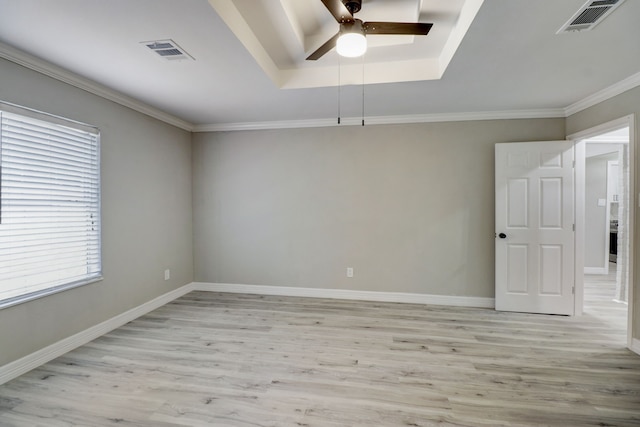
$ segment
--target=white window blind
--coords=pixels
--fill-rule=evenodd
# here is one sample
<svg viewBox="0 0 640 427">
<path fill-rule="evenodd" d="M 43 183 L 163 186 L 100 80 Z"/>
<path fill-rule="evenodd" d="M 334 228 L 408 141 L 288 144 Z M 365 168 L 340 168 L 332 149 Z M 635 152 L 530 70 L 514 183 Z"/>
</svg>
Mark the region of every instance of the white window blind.
<svg viewBox="0 0 640 427">
<path fill-rule="evenodd" d="M 101 275 L 99 155 L 99 135 L 97 131 L 61 124 L 61 120 L 43 120 L 4 111 L 0 111 L 0 288 L 0 308 L 97 280 Z"/>
</svg>

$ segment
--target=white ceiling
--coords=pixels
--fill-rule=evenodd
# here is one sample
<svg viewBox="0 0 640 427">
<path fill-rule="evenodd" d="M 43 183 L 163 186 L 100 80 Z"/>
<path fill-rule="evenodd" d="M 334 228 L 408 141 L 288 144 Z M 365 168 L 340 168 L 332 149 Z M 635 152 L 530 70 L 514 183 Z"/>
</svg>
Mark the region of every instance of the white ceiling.
<svg viewBox="0 0 640 427">
<path fill-rule="evenodd" d="M 304 62 L 304 58 L 337 30 L 334 20 L 318 0 L 0 0 L 0 47 L 0 53 L 17 49 L 105 86 L 191 124 L 203 126 L 240 123 L 334 119 L 338 113 L 338 99 L 342 117 L 362 116 L 362 92 L 364 88 L 365 117 L 395 117 L 417 115 L 519 111 L 557 111 L 640 72 L 640 24 L 640 0 L 628 0 L 591 31 L 557 35 L 557 31 L 586 0 L 364 0 L 360 20 L 405 20 L 435 23 L 430 36 L 387 40 L 381 35 L 367 54 L 364 65 L 341 62 L 342 88 L 337 89 L 338 59 L 332 52 L 314 63 Z M 158 57 L 139 42 L 172 38 L 196 60 L 167 61 Z M 367 84 L 362 87 L 362 73 Z"/>
</svg>

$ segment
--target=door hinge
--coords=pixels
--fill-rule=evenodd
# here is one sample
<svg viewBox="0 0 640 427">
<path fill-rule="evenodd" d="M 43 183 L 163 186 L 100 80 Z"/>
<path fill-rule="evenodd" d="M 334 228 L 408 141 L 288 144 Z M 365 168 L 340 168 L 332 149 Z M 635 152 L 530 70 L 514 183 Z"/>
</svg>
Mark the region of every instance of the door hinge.
<svg viewBox="0 0 640 427">
<path fill-rule="evenodd" d="M 575 168 L 576 164 L 576 163 L 574 160 L 572 163 L 572 167 Z"/>
<path fill-rule="evenodd" d="M 575 286 L 573 286 L 572 289 L 572 294 L 575 295 Z"/>
<path fill-rule="evenodd" d="M 572 224 L 572 231 L 576 232 L 575 231 L 575 224 Z"/>
</svg>

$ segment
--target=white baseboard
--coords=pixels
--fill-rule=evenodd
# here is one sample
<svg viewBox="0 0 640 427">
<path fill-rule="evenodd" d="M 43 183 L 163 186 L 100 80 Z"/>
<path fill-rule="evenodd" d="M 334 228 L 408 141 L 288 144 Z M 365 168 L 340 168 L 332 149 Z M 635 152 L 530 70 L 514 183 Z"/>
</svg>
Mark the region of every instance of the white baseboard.
<svg viewBox="0 0 640 427">
<path fill-rule="evenodd" d="M 195 290 L 204 291 L 304 297 L 390 302 L 489 308 L 495 308 L 494 298 L 434 295 L 403 293 L 360 291 L 350 290 L 250 285 L 209 283 L 193 282 L 165 294 L 103 322 L 12 362 L 0 367 L 0 384 L 5 383 L 109 332 L 186 294 Z"/>
<path fill-rule="evenodd" d="M 609 274 L 606 268 L 602 267 L 584 267 L 584 274 L 603 275 Z"/>
<path fill-rule="evenodd" d="M 640 339 L 633 338 L 632 341 L 631 345 L 630 350 L 639 355 L 640 355 Z"/>
<path fill-rule="evenodd" d="M 234 293 L 286 296 L 357 300 L 385 302 L 413 303 L 418 304 L 441 305 L 488 308 L 495 308 L 495 298 L 453 296 L 407 293 L 363 291 L 336 289 L 308 288 L 277 286 L 270 286 L 235 284 L 192 282 L 193 290 Z"/>
<path fill-rule="evenodd" d="M 191 283 L 175 290 L 162 295 L 154 299 L 103 322 L 53 344 L 10 363 L 0 367 L 0 384 L 7 382 L 64 354 L 101 336 L 123 325 L 180 297 L 193 290 Z"/>
</svg>

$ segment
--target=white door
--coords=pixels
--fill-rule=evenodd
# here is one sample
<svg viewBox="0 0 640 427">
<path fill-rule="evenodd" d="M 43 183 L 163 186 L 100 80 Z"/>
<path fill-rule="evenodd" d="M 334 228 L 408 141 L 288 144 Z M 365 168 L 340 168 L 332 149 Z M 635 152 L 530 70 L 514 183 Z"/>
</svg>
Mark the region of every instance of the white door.
<svg viewBox="0 0 640 427">
<path fill-rule="evenodd" d="M 496 197 L 496 235 L 495 246 L 496 268 L 495 310 L 540 313 L 574 315 L 574 154 L 573 141 L 555 141 L 551 142 L 499 143 L 495 147 Z"/>
</svg>

